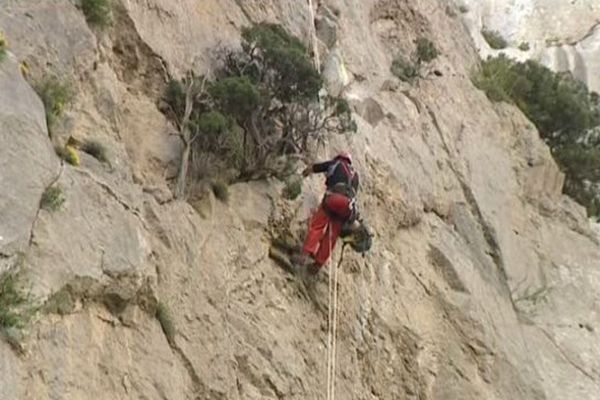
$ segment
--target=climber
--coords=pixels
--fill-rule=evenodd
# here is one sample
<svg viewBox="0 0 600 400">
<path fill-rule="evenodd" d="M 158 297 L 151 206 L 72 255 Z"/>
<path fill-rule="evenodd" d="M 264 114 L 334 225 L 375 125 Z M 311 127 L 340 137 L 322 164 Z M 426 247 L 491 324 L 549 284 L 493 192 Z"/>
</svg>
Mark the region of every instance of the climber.
<svg viewBox="0 0 600 400">
<path fill-rule="evenodd" d="M 341 152 L 333 159 L 325 162 L 313 164 L 305 169 L 302 174 L 305 177 L 315 173 L 326 173 L 326 192 L 320 205 L 312 217 L 306 238 L 302 250 L 302 254 L 296 259 L 300 267 L 304 267 L 310 275 L 315 275 L 327 261 L 344 226 L 357 218 L 355 199 L 359 185 L 359 175 L 353 168 L 351 155 L 346 152 Z"/>
</svg>

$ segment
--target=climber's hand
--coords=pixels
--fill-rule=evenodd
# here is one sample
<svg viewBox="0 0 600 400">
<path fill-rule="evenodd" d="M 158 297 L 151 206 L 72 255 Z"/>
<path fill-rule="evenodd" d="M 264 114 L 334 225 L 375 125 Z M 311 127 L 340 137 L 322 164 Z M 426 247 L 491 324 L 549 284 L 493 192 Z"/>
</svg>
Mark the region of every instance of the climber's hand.
<svg viewBox="0 0 600 400">
<path fill-rule="evenodd" d="M 310 167 L 305 168 L 302 172 L 302 176 L 304 177 L 308 177 L 312 172 L 312 168 Z"/>
</svg>

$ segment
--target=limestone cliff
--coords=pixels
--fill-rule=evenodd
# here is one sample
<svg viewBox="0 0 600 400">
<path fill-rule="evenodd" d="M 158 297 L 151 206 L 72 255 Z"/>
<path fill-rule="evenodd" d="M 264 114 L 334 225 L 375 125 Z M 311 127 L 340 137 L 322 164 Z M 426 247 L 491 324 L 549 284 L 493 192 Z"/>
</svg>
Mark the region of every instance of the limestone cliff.
<svg viewBox="0 0 600 400">
<path fill-rule="evenodd" d="M 272 180 L 232 185 L 228 205 L 209 197 L 197 205 L 173 200 L 169 184 L 176 173 L 181 144 L 156 104 L 169 76 L 178 77 L 191 67 L 202 74 L 212 67 L 214 48 L 239 44 L 241 27 L 261 21 L 278 22 L 308 43 L 311 23 L 306 2 L 295 0 L 115 0 L 112 25 L 104 29 L 89 26 L 75 2 L 64 0 L 3 0 L 0 5 L 0 26 L 11 48 L 0 66 L 0 271 L 16 270 L 39 308 L 22 333 L 0 341 L 0 399 L 325 399 L 327 311 L 327 270 L 311 290 L 276 266 L 267 256 L 273 226 L 291 214 L 299 230 L 319 199 L 322 183 L 316 178 L 306 181 L 301 199 L 293 202 L 281 198 L 282 183 Z M 557 399 L 596 399 L 600 390 L 600 244 L 581 207 L 561 194 L 563 177 L 532 124 L 515 107 L 491 103 L 469 80 L 480 59 L 457 5 L 440 0 L 323 0 L 315 11 L 322 58 L 329 82 L 351 103 L 359 128 L 356 135 L 334 137 L 323 158 L 342 148 L 351 148 L 364 181 L 360 204 L 376 235 L 375 247 L 365 259 L 347 253 L 341 273 L 339 303 L 337 399 Z M 43 104 L 22 75 L 26 68 L 30 81 L 49 73 L 70 77 L 77 96 L 52 134 L 55 142 L 98 140 L 108 149 L 110 163 L 101 163 L 82 151 L 80 166 L 67 165 L 56 156 L 46 125 Z M 389 73 L 394 55 L 413 51 L 417 37 L 429 37 L 441 52 L 412 87 Z M 39 206 L 43 192 L 52 185 L 61 186 L 65 202 L 53 213 Z M 163 329 L 154 312 L 158 301 L 171 312 L 174 330 Z"/>
<path fill-rule="evenodd" d="M 513 58 L 521 60 L 532 58 L 540 61 L 548 67 L 558 71 L 570 71 L 579 79 L 587 83 L 590 90 L 600 91 L 600 3 L 594 0 L 569 1 L 555 0 L 505 0 L 499 1 L 457 0 L 457 4 L 477 46 L 484 57 L 502 52 L 508 54 Z M 509 43 L 506 49 L 495 51 L 488 46 L 481 33 L 485 29 L 498 32 Z"/>
</svg>

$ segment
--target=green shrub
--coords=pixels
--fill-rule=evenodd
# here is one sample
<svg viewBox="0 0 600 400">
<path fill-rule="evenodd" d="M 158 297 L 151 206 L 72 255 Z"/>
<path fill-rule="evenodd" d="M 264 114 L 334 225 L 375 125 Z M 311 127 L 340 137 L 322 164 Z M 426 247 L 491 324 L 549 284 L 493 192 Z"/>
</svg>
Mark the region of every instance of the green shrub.
<svg viewBox="0 0 600 400">
<path fill-rule="evenodd" d="M 40 206 L 43 209 L 50 212 L 54 212 L 59 210 L 65 201 L 62 190 L 59 186 L 49 186 L 44 192 L 41 199 Z"/>
<path fill-rule="evenodd" d="M 289 200 L 295 200 L 301 195 L 302 191 L 302 180 L 298 178 L 293 179 L 288 179 L 283 190 L 283 197 Z"/>
<path fill-rule="evenodd" d="M 505 49 L 508 45 L 507 41 L 502 37 L 500 33 L 496 31 L 490 30 L 484 28 L 481 32 L 484 38 L 491 48 L 498 50 Z"/>
<path fill-rule="evenodd" d="M 519 50 L 524 51 L 529 51 L 530 49 L 530 44 L 527 42 L 523 42 L 518 46 Z"/>
<path fill-rule="evenodd" d="M 0 61 L 2 61 L 6 56 L 7 47 L 8 47 L 7 41 L 3 34 L 0 31 Z"/>
<path fill-rule="evenodd" d="M 307 98 L 316 99 L 323 83 L 320 73 L 314 68 L 312 61 L 308 56 L 308 50 L 300 40 L 286 32 L 281 26 L 272 24 L 262 23 L 243 30 L 242 35 L 246 52 L 251 53 L 253 47 L 259 51 L 265 67 L 272 72 L 273 85 L 278 91 L 277 95 L 283 101 L 287 102 L 297 99 Z"/>
<path fill-rule="evenodd" d="M 72 102 L 74 95 L 70 85 L 54 76 L 48 76 L 34 86 L 44 105 L 49 133 L 51 136 L 53 126 L 62 115 L 66 107 Z"/>
<path fill-rule="evenodd" d="M 217 111 L 209 111 L 209 112 L 201 114 L 196 122 L 197 124 L 197 130 L 204 135 L 211 137 L 219 137 L 224 135 L 231 130 L 232 124 L 230 120 L 225 116 L 221 113 Z"/>
<path fill-rule="evenodd" d="M 408 58 L 400 54 L 393 60 L 390 70 L 397 77 L 403 81 L 410 83 L 420 76 L 420 69 L 423 63 L 428 63 L 434 60 L 440 54 L 432 41 L 423 37 L 419 37 L 416 42 L 416 49 L 410 58 Z"/>
<path fill-rule="evenodd" d="M 159 322 L 164 333 L 169 343 L 174 343 L 175 334 L 176 332 L 172 317 L 170 311 L 164 302 L 158 302 L 156 309 L 155 316 Z"/>
<path fill-rule="evenodd" d="M 222 180 L 216 180 L 211 183 L 211 186 L 213 193 L 217 199 L 225 203 L 227 203 L 229 199 L 229 188 L 227 184 L 227 183 Z"/>
<path fill-rule="evenodd" d="M 474 84 L 485 92 L 492 101 L 504 101 L 514 103 L 536 125 L 542 137 L 549 146 L 555 159 L 566 175 L 565 192 L 586 207 L 591 216 L 596 212 L 595 202 L 599 199 L 596 187 L 600 182 L 600 141 L 586 141 L 589 130 L 600 125 L 600 103 L 597 94 L 589 92 L 585 85 L 567 73 L 556 73 L 536 62 L 530 61 L 523 63 L 513 61 L 504 56 L 500 56 L 483 61 L 482 67 L 474 77 Z"/>
<path fill-rule="evenodd" d="M 469 12 L 470 11 L 468 7 L 469 6 L 467 6 L 463 4 L 459 6 L 459 11 L 464 14 Z"/>
<path fill-rule="evenodd" d="M 427 63 L 432 61 L 438 57 L 439 53 L 437 49 L 432 41 L 423 37 L 418 38 L 416 43 L 417 45 L 417 58 L 418 62 L 425 62 Z"/>
<path fill-rule="evenodd" d="M 9 274 L 0 279 L 0 326 L 2 329 L 11 328 L 23 328 L 25 321 L 25 317 L 22 309 L 27 300 L 27 298 L 16 288 L 16 279 L 13 275 Z"/>
<path fill-rule="evenodd" d="M 321 75 L 314 67 L 307 48 L 299 39 L 286 32 L 281 26 L 269 24 L 259 24 L 243 30 L 241 50 L 224 50 L 221 56 L 221 67 L 214 71 L 214 79 L 198 77 L 191 73 L 180 82 L 174 81 L 169 84 L 163 98 L 169 107 L 162 107 L 178 127 L 185 146 L 192 143 L 190 151 L 185 151 L 184 158 L 189 154 L 191 161 L 190 174 L 197 177 L 210 178 L 204 160 L 217 158 L 218 168 L 212 168 L 216 171 L 225 169 L 236 177 L 231 180 L 250 180 L 274 176 L 284 179 L 296 168 L 280 168 L 281 160 L 286 158 L 297 161 L 296 155 L 309 151 L 328 134 L 349 132 L 357 129 L 349 104 L 327 95 L 319 103 L 319 93 L 323 83 Z M 186 172 L 182 169 L 178 178 L 177 193 L 183 193 L 181 181 L 185 181 Z M 186 101 L 191 102 L 189 120 L 184 122 Z"/>
<path fill-rule="evenodd" d="M 177 80 L 172 79 L 168 83 L 165 93 L 164 98 L 165 102 L 171 107 L 171 110 L 174 115 L 183 115 L 185 111 L 185 106 L 186 96 L 184 88 L 182 82 Z"/>
<path fill-rule="evenodd" d="M 108 162 L 108 159 L 106 147 L 101 143 L 95 140 L 85 140 L 81 148 L 85 153 L 89 154 L 100 162 L 104 163 Z"/>
<path fill-rule="evenodd" d="M 519 78 L 518 72 L 513 69 L 514 62 L 505 56 L 501 55 L 500 57 L 490 58 L 482 64 L 481 68 L 473 78 L 473 82 L 477 87 L 485 92 L 489 99 L 496 102 L 500 101 L 511 102 L 512 90 Z"/>
<path fill-rule="evenodd" d="M 417 68 L 416 64 L 407 59 L 403 55 L 399 55 L 392 61 L 391 71 L 394 75 L 403 81 L 407 82 L 411 82 L 419 76 L 418 68 Z"/>
<path fill-rule="evenodd" d="M 82 0 L 81 5 L 82 5 L 82 9 L 88 23 L 102 27 L 108 26 L 111 22 L 111 0 Z"/>
<path fill-rule="evenodd" d="M 253 111 L 260 105 L 262 100 L 259 88 L 246 76 L 240 77 L 228 77 L 215 82 L 209 89 L 209 92 L 216 104 L 219 110 L 227 114 L 234 116 L 238 121 L 242 121 L 248 118 Z"/>
</svg>

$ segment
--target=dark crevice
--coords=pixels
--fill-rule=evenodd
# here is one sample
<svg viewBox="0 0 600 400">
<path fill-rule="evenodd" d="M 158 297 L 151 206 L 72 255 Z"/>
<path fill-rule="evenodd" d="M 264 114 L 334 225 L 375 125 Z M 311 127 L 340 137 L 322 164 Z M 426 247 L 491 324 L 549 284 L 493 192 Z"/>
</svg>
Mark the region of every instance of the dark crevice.
<svg viewBox="0 0 600 400">
<path fill-rule="evenodd" d="M 598 383 L 600 380 L 600 376 L 594 376 L 582 367 L 572 360 L 564 350 L 559 346 L 551 335 L 546 331 L 542 327 L 536 326 L 553 345 L 558 351 L 561 354 L 562 358 L 566 361 L 582 374 L 591 380 L 594 384 L 600 388 L 600 384 Z"/>
<path fill-rule="evenodd" d="M 175 340 L 165 333 L 166 340 L 172 351 L 180 361 L 186 370 L 192 383 L 193 389 L 193 400 L 223 400 L 227 399 L 225 394 L 208 388 L 201 379 L 194 367 L 191 361 Z"/>
<path fill-rule="evenodd" d="M 435 114 L 428 106 L 427 110 L 435 128 L 437 131 L 448 158 L 447 163 L 449 168 L 454 174 L 460 185 L 464 197 L 473 215 L 477 220 L 481 228 L 486 243 L 488 248 L 487 254 L 491 257 L 496 267 L 496 269 L 505 287 L 514 310 L 519 313 L 511 294 L 503 258 L 499 244 L 497 240 L 494 227 L 485 219 L 472 190 L 467 183 L 467 180 L 464 175 L 452 161 L 453 157 L 451 151 Z"/>
<path fill-rule="evenodd" d="M 139 210 L 135 209 L 122 199 L 119 196 L 108 184 L 101 181 L 88 171 L 77 169 L 77 172 L 89 178 L 96 184 L 102 188 L 108 195 L 116 201 L 127 211 L 131 213 L 141 222 L 142 226 L 147 229 L 146 224 Z"/>
</svg>

